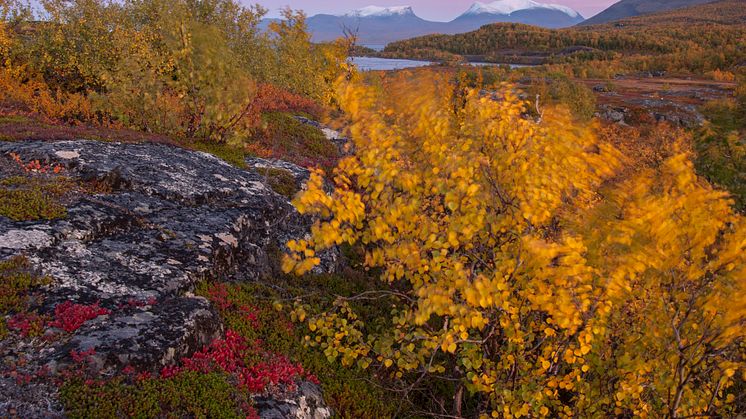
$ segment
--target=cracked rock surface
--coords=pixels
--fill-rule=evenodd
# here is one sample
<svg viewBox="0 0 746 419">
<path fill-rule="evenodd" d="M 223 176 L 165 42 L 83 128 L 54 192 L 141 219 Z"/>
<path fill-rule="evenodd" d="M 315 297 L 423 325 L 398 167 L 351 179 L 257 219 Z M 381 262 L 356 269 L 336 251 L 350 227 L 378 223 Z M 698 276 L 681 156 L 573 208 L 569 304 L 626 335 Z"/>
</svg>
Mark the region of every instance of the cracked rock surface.
<svg viewBox="0 0 746 419">
<path fill-rule="evenodd" d="M 88 322 L 64 338 L 30 354 L 29 364 L 56 371 L 72 364 L 71 351 L 83 352 L 95 348 L 94 363 L 102 371 L 117 371 L 129 364 L 141 370 L 155 371 L 195 352 L 224 333 L 220 318 L 207 300 L 191 294 L 197 284 L 206 279 L 256 279 L 272 272 L 268 252 L 281 247 L 287 240 L 306 236 L 311 222 L 297 213 L 287 199 L 273 192 L 255 171 L 238 169 L 211 155 L 158 144 L 122 144 L 82 141 L 0 143 L 0 165 L 10 165 L 9 153 L 16 153 L 26 161 L 34 160 L 63 166 L 65 175 L 82 181 L 108 185 L 107 193 L 95 195 L 81 194 L 67 204 L 67 218 L 52 221 L 16 222 L 0 216 L 0 259 L 24 254 L 41 273 L 54 279 L 44 290 L 45 299 L 36 308 L 39 313 L 52 315 L 56 306 L 68 300 L 77 304 L 99 304 L 111 313 Z M 19 417 L 60 416 L 60 406 L 49 389 L 21 390 L 4 376 L 0 384 L 0 418 L 6 416 L 11 408 Z M 289 417 L 329 417 L 320 397 L 301 394 L 286 407 Z M 8 339 L 0 343 L 0 358 L 12 357 L 22 344 Z M 32 397 L 34 391 L 43 392 L 45 397 Z M 330 270 L 335 261 L 331 258 L 327 264 Z M 277 410 L 271 402 L 268 410 Z"/>
</svg>

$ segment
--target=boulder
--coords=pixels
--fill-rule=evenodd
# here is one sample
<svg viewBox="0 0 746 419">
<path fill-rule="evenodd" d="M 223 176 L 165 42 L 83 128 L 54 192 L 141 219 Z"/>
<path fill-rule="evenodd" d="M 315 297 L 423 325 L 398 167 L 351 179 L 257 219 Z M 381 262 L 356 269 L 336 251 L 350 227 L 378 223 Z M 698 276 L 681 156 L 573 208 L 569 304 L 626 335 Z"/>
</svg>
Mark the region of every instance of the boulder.
<svg viewBox="0 0 746 419">
<path fill-rule="evenodd" d="M 64 167 L 64 174 L 83 183 L 102 185 L 103 194 L 77 193 L 67 198 L 67 218 L 49 221 L 15 222 L 0 216 L 0 260 L 16 255 L 25 255 L 41 273 L 54 279 L 44 290 L 44 299 L 34 307 L 39 313 L 53 316 L 57 306 L 65 302 L 88 305 L 96 303 L 109 312 L 53 340 L 29 343 L 19 339 L 0 340 L 0 356 L 6 366 L 23 353 L 25 369 L 32 371 L 45 367 L 53 373 L 74 366 L 70 353 L 96 350 L 90 361 L 104 374 L 112 374 L 130 365 L 138 370 L 155 372 L 193 353 L 224 333 L 220 318 L 208 301 L 192 294 L 197 284 L 207 279 L 230 280 L 251 280 L 270 275 L 275 267 L 272 255 L 288 240 L 307 236 L 312 220 L 297 213 L 287 198 L 272 191 L 256 171 L 238 169 L 211 155 L 161 144 L 128 144 L 82 141 L 0 143 L 0 165 L 12 165 L 9 155 L 14 152 L 25 161 L 35 160 Z M 0 416 L 38 417 L 59 415 L 59 403 L 45 382 L 19 388 L 13 380 L 0 379 Z M 308 406 L 310 397 L 300 393 L 294 403 Z M 309 413 L 324 408 L 320 395 Z M 335 257 L 331 256 L 324 267 L 333 271 Z M 300 176 L 305 169 L 287 166 Z M 293 417 L 321 417 L 314 412 Z"/>
</svg>

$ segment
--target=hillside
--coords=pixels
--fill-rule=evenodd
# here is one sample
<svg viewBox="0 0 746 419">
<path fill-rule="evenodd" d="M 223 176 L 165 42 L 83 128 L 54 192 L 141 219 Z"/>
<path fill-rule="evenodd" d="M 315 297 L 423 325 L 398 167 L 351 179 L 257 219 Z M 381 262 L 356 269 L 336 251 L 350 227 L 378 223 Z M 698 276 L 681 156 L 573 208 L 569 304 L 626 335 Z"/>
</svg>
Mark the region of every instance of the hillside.
<svg viewBox="0 0 746 419">
<path fill-rule="evenodd" d="M 612 21 L 641 15 L 667 11 L 714 2 L 711 0 L 660 0 L 656 1 L 644 0 L 621 0 L 598 14 L 588 19 L 580 24 L 585 25 L 604 23 Z"/>
<path fill-rule="evenodd" d="M 519 24 L 495 24 L 485 26 L 476 31 L 455 35 L 436 35 L 421 37 L 388 45 L 384 52 L 385 56 L 425 58 L 429 55 L 442 56 L 449 54 L 480 60 L 533 64 L 554 63 L 575 63 L 596 60 L 643 60 L 632 64 L 640 69 L 682 70 L 700 72 L 736 67 L 746 60 L 746 8 L 741 0 L 728 0 L 667 12 L 630 18 L 611 23 L 554 30 Z"/>
</svg>

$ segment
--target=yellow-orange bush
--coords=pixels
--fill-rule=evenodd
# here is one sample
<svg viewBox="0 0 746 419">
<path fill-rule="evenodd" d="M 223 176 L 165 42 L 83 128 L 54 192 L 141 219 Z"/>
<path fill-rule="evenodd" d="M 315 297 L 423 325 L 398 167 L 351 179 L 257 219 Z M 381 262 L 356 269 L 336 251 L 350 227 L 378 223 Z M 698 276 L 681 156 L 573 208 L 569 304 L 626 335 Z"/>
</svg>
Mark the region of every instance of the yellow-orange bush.
<svg viewBox="0 0 746 419">
<path fill-rule="evenodd" d="M 696 178 L 687 154 L 674 149 L 658 168 L 638 171 L 631 180 L 615 178 L 627 162 L 615 148 L 594 136 L 594 126 L 575 126 L 566 112 L 547 109 L 540 124 L 524 116 L 526 107 L 508 85 L 493 95 L 455 88 L 448 81 L 431 78 L 408 82 L 405 77 L 378 87 L 343 82 L 339 95 L 351 121 L 351 133 L 357 153 L 341 161 L 334 174 L 334 193 L 326 193 L 320 173 L 313 174 L 308 189 L 294 201 L 300 212 L 319 216 L 309 240 L 289 242 L 284 269 L 304 274 L 319 262 L 317 252 L 342 243 L 358 243 L 365 247 L 365 266 L 383 269 L 381 294 L 392 298 L 391 329 L 372 332 L 343 297 L 327 312 L 315 313 L 299 303 L 294 316 L 308 324 L 310 344 L 322 347 L 328 357 L 345 363 L 390 368 L 397 378 L 414 372 L 459 380 L 474 397 L 472 406 L 483 417 L 575 416 L 589 417 L 630 416 L 650 417 L 726 414 L 734 409 L 734 378 L 744 372 L 743 348 L 746 287 L 746 224 L 732 210 L 728 197 Z M 457 397 L 452 414 L 461 415 L 463 403 Z"/>
<path fill-rule="evenodd" d="M 60 90 L 52 91 L 42 80 L 29 74 L 26 65 L 15 63 L 11 58 L 11 53 L 14 41 L 6 25 L 4 11 L 0 9 L 0 100 L 9 105 L 22 107 L 29 111 L 37 112 L 48 116 L 52 118 L 70 120 L 85 120 L 91 118 L 92 112 L 90 103 L 83 95 L 66 93 Z"/>
<path fill-rule="evenodd" d="M 302 14 L 286 11 L 289 21 L 274 26 L 274 33 L 263 32 L 259 27 L 260 18 L 267 12 L 259 6 L 245 7 L 235 0 L 177 1 L 156 0 L 111 2 L 104 0 L 67 1 L 54 0 L 43 2 L 48 22 L 24 22 L 29 29 L 21 42 L 13 45 L 0 41 L 0 54 L 10 47 L 15 72 L 7 73 L 8 85 L 13 81 L 22 88 L 43 88 L 59 107 L 77 106 L 73 99 L 87 100 L 83 114 L 90 119 L 112 121 L 120 126 L 182 138 L 221 142 L 246 140 L 257 121 L 255 97 L 257 83 L 268 82 L 325 104 L 330 103 L 333 82 L 345 68 L 345 53 L 342 43 L 316 47 L 311 45 Z M 28 104 L 36 110 L 47 106 Z M 48 116 L 56 117 L 62 112 L 51 112 Z"/>
<path fill-rule="evenodd" d="M 0 21 L 0 60 L 2 60 L 1 64 L 5 65 L 8 56 L 9 48 L 10 50 L 11 41 L 10 37 L 6 30 L 4 22 Z"/>
</svg>

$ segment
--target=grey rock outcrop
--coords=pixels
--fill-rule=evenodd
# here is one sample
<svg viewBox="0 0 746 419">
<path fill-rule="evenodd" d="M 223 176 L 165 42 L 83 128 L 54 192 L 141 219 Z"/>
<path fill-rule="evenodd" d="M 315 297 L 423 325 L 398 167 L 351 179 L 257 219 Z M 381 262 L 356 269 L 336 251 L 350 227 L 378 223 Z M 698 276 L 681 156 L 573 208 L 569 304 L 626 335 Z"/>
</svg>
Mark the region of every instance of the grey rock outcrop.
<svg viewBox="0 0 746 419">
<path fill-rule="evenodd" d="M 53 278 L 53 283 L 44 289 L 45 299 L 34 308 L 43 314 L 52 314 L 58 304 L 68 301 L 80 304 L 98 303 L 111 313 L 85 323 L 82 327 L 62 338 L 28 351 L 25 364 L 57 371 L 71 365 L 70 353 L 96 349 L 91 361 L 103 372 L 113 372 L 130 365 L 144 371 L 155 371 L 195 352 L 223 333 L 221 320 L 208 301 L 192 294 L 197 284 L 205 279 L 250 280 L 270 274 L 274 266 L 270 254 L 290 239 L 304 237 L 312 221 L 298 214 L 286 198 L 272 191 L 264 182 L 264 177 L 254 171 L 238 169 L 211 155 L 158 144 L 122 144 L 87 141 L 0 143 L 0 165 L 11 165 L 9 153 L 16 153 L 26 159 L 62 165 L 67 176 L 82 181 L 106 185 L 109 192 L 95 195 L 80 193 L 69 200 L 67 218 L 52 221 L 14 222 L 0 216 L 0 259 L 23 254 L 44 274 Z M 32 394 L 34 390 L 21 391 L 9 380 L 1 379 L 0 386 L 0 417 L 12 410 L 22 417 L 57 414 L 58 404 L 52 396 L 21 401 L 19 394 Z M 8 339 L 0 342 L 0 359 L 13 358 L 22 344 Z M 321 396 L 309 413 L 294 417 L 324 417 Z M 307 395 L 300 394 L 296 404 L 306 403 Z M 334 269 L 332 257 L 326 269 Z"/>
</svg>

